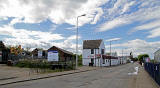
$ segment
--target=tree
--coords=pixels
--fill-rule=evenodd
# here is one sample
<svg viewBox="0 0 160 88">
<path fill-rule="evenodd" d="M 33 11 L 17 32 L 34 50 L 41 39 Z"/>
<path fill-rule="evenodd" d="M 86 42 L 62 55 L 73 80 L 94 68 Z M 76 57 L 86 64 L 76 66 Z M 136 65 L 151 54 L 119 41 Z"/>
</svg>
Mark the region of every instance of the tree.
<svg viewBox="0 0 160 88">
<path fill-rule="evenodd" d="M 138 55 L 138 61 L 140 61 L 140 63 L 144 62 L 144 58 L 149 57 L 149 55 L 147 54 L 142 54 Z"/>
<path fill-rule="evenodd" d="M 3 42 L 1 40 L 0 43 L 0 50 L 6 49 L 5 48 L 5 46 Z"/>
<path fill-rule="evenodd" d="M 78 65 L 81 66 L 82 66 L 82 54 L 80 55 L 78 55 Z"/>
</svg>

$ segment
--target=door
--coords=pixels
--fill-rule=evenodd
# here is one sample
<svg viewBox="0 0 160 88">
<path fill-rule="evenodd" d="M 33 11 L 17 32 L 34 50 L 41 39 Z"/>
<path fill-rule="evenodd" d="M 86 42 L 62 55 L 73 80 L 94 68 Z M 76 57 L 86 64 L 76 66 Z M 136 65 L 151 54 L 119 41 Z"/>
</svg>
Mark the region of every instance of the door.
<svg viewBox="0 0 160 88">
<path fill-rule="evenodd" d="M 91 63 L 94 64 L 94 58 L 91 58 Z"/>
</svg>

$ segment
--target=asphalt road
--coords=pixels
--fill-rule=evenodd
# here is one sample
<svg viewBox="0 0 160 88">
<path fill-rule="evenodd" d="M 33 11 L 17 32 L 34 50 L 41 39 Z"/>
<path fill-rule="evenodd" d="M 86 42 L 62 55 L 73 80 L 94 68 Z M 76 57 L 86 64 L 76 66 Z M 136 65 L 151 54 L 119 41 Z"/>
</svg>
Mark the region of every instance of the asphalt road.
<svg viewBox="0 0 160 88">
<path fill-rule="evenodd" d="M 135 66 L 136 68 L 136 64 L 130 63 L 131 64 L 127 64 L 113 67 L 104 67 L 101 69 L 91 71 L 87 72 L 80 73 L 68 75 L 57 77 L 50 78 L 38 80 L 26 82 L 20 83 L 11 84 L 2 86 L 0 86 L 0 88 L 135 88 L 134 75 L 128 75 L 128 73 L 131 73 L 135 71 L 134 68 Z"/>
</svg>

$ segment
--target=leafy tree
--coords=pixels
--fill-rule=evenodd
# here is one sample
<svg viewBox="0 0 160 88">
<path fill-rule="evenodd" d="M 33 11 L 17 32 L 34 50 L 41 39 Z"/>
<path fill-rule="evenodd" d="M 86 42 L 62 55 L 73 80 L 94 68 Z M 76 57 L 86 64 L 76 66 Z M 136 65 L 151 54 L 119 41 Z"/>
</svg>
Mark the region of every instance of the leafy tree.
<svg viewBox="0 0 160 88">
<path fill-rule="evenodd" d="M 142 54 L 138 55 L 138 61 L 140 61 L 140 63 L 144 62 L 144 58 L 149 57 L 149 55 L 147 54 Z"/>
<path fill-rule="evenodd" d="M 80 55 L 78 55 L 78 65 L 81 66 L 82 66 L 82 54 Z"/>
</svg>

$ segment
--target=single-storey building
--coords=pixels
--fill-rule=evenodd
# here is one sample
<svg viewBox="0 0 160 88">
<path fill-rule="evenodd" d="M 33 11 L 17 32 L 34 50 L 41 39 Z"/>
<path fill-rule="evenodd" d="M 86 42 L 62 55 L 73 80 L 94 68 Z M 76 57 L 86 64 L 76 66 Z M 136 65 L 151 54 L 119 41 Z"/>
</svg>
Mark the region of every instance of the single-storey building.
<svg viewBox="0 0 160 88">
<path fill-rule="evenodd" d="M 120 64 L 124 64 L 128 62 L 126 61 L 130 59 L 130 56 L 118 56 L 119 60 L 120 60 Z"/>
<path fill-rule="evenodd" d="M 47 59 L 47 50 L 44 50 L 42 49 L 37 48 L 33 50 L 32 53 L 32 57 L 38 59 Z"/>
<path fill-rule="evenodd" d="M 103 55 L 102 58 L 103 56 L 102 66 L 110 66 L 110 64 L 113 65 L 118 65 L 119 64 L 119 60 L 118 57 L 111 56 Z M 110 63 L 110 61 L 111 61 L 111 62 Z"/>
<path fill-rule="evenodd" d="M 105 47 L 104 43 L 102 39 L 98 39 L 100 40 L 85 40 L 84 39 L 83 44 L 82 59 L 83 65 L 90 66 L 90 65 L 93 66 L 102 66 L 103 62 L 102 63 L 103 60 L 102 55 L 104 55 L 105 51 Z"/>
<path fill-rule="evenodd" d="M 68 61 L 71 61 L 73 58 L 74 53 L 73 55 L 73 53 L 60 48 L 55 46 L 52 46 L 52 47 L 48 49 L 48 55 L 49 53 L 49 52 L 58 53 L 58 61 L 66 61 L 64 62 Z M 53 55 L 53 57 L 54 57 L 54 56 Z"/>
</svg>

